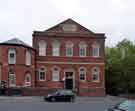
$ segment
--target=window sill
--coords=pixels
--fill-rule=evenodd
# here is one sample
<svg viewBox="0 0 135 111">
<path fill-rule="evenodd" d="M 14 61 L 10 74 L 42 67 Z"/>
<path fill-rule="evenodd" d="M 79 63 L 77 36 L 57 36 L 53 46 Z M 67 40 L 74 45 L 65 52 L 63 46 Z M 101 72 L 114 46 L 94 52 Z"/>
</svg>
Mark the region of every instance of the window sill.
<svg viewBox="0 0 135 111">
<path fill-rule="evenodd" d="M 37 80 L 43 82 L 47 80 Z"/>
<path fill-rule="evenodd" d="M 99 83 L 101 81 L 97 80 L 93 81 L 95 80 L 91 81 L 94 83 Z"/>
</svg>

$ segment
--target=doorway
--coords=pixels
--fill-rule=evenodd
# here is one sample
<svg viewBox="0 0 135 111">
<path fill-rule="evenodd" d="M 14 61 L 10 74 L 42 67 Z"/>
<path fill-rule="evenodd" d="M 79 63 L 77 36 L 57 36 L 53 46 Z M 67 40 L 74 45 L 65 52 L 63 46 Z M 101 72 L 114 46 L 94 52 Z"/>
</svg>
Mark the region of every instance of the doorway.
<svg viewBox="0 0 135 111">
<path fill-rule="evenodd" d="M 73 72 L 65 72 L 65 89 L 73 90 L 74 86 L 73 83 L 74 85 L 73 76 Z"/>
</svg>

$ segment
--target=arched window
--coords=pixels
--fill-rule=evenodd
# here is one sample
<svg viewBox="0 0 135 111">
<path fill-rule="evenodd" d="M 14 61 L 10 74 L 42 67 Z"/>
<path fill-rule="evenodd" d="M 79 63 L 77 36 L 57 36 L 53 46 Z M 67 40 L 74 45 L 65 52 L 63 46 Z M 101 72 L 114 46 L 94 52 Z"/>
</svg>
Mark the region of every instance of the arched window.
<svg viewBox="0 0 135 111">
<path fill-rule="evenodd" d="M 53 41 L 52 46 L 52 55 L 55 56 L 59 56 L 60 54 L 60 45 L 58 41 Z"/>
<path fill-rule="evenodd" d="M 66 56 L 73 56 L 73 43 L 68 41 L 67 43 L 66 41 Z"/>
<path fill-rule="evenodd" d="M 82 42 L 79 44 L 79 53 L 80 57 L 85 57 L 86 55 L 86 47 L 87 47 L 86 43 Z"/>
<path fill-rule="evenodd" d="M 59 81 L 60 79 L 60 69 L 56 67 L 54 67 L 52 71 L 52 80 L 55 81 Z"/>
<path fill-rule="evenodd" d="M 93 46 L 92 44 L 92 56 L 95 57 L 99 57 L 99 54 L 100 50 L 99 52 L 100 46 L 98 44 L 94 44 Z"/>
<path fill-rule="evenodd" d="M 24 86 L 31 86 L 31 74 L 30 73 L 26 73 L 25 75 L 24 82 Z"/>
<path fill-rule="evenodd" d="M 99 76 L 100 72 L 99 68 L 95 67 L 92 69 L 92 81 L 95 82 L 99 82 Z"/>
<path fill-rule="evenodd" d="M 27 66 L 31 65 L 31 55 L 30 50 L 27 49 L 26 52 L 26 60 L 25 61 L 26 65 L 29 65 Z"/>
<path fill-rule="evenodd" d="M 39 56 L 46 56 L 46 42 L 42 41 L 40 41 L 39 44 Z"/>
<path fill-rule="evenodd" d="M 80 80 L 86 80 L 86 69 L 82 67 L 79 69 Z"/>
<path fill-rule="evenodd" d="M 15 87 L 16 85 L 16 75 L 13 69 L 9 69 L 9 87 Z"/>
<path fill-rule="evenodd" d="M 45 81 L 46 79 L 47 73 L 47 69 L 43 67 L 39 69 L 39 74 L 38 78 L 39 76 L 39 81 Z"/>
</svg>

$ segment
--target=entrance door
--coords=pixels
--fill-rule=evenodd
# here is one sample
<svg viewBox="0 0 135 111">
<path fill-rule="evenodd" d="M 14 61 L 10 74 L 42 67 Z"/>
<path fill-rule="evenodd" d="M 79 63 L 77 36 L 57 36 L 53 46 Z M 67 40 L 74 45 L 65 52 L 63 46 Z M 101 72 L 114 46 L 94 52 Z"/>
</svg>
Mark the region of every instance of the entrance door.
<svg viewBox="0 0 135 111">
<path fill-rule="evenodd" d="M 73 72 L 65 72 L 65 89 L 69 89 L 72 90 L 73 88 Z"/>
</svg>

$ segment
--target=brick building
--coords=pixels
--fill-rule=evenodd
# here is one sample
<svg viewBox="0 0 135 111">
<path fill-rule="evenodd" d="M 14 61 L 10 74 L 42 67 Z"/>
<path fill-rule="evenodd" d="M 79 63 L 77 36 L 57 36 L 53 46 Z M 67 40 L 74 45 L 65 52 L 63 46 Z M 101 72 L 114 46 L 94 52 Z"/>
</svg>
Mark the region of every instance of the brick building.
<svg viewBox="0 0 135 111">
<path fill-rule="evenodd" d="M 10 85 L 10 72 L 16 75 L 16 81 L 13 86 L 16 87 L 25 87 L 29 86 L 29 90 L 26 91 L 26 94 L 31 95 L 42 95 L 47 92 L 59 89 L 70 89 L 75 91 L 77 95 L 84 96 L 103 96 L 105 93 L 105 81 L 104 77 L 105 73 L 104 52 L 105 34 L 101 33 L 95 33 L 89 30 L 71 19 L 68 19 L 44 31 L 34 31 L 32 35 L 33 37 L 33 48 L 27 45 L 21 41 L 14 39 L 0 44 L 0 79 L 8 82 L 8 85 Z M 11 61 L 13 62 L 11 65 L 9 60 L 10 56 L 16 57 L 16 61 Z M 15 43 L 12 41 L 16 41 Z M 11 78 L 12 79 L 13 74 Z"/>
<path fill-rule="evenodd" d="M 35 85 L 35 50 L 31 47 L 26 44 L 18 39 L 14 38 L 14 39 L 9 40 L 2 43 L 0 43 L 0 80 L 6 82 L 6 86 L 9 87 L 17 87 L 17 88 L 29 86 L 30 87 L 34 87 Z"/>
<path fill-rule="evenodd" d="M 47 90 L 62 88 L 75 90 L 79 96 L 99 96 L 104 95 L 105 86 L 104 85 L 104 70 L 105 66 L 104 61 L 104 49 L 105 35 L 100 33 L 95 33 L 82 26 L 71 19 L 68 19 L 61 23 L 56 25 L 53 27 L 47 30 L 43 31 L 34 31 L 33 36 L 33 48 L 36 49 L 37 54 L 36 55 L 36 61 L 37 65 L 36 72 L 38 72 L 38 76 L 36 84 L 37 87 L 46 87 L 49 89 Z"/>
</svg>

